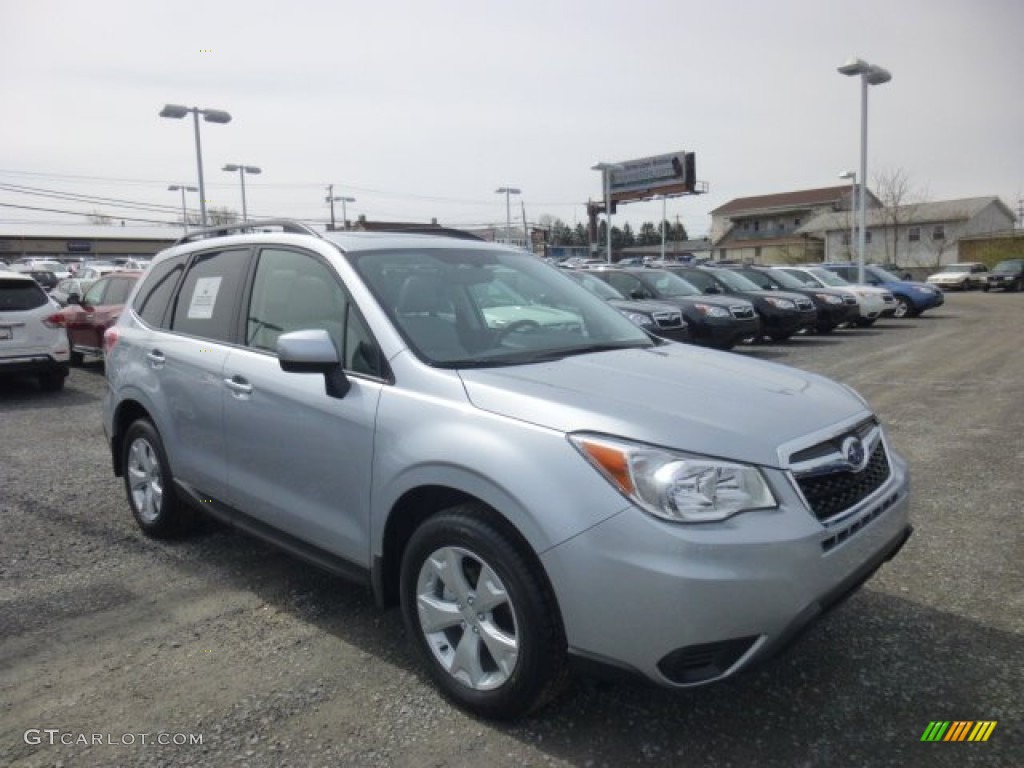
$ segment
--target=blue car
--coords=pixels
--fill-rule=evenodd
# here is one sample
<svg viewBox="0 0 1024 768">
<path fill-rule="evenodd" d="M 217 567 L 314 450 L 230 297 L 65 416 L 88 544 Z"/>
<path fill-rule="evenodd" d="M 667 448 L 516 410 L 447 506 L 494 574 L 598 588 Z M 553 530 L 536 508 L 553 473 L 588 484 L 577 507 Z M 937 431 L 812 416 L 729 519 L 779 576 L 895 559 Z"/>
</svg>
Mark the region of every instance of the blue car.
<svg viewBox="0 0 1024 768">
<path fill-rule="evenodd" d="M 915 317 L 927 310 L 940 306 L 944 303 L 944 295 L 942 291 L 923 282 L 904 280 L 876 265 L 864 265 L 864 283 L 881 287 L 891 292 L 896 300 L 897 306 L 894 314 L 895 318 Z M 856 263 L 828 263 L 820 265 L 852 283 L 858 283 L 858 267 Z"/>
</svg>

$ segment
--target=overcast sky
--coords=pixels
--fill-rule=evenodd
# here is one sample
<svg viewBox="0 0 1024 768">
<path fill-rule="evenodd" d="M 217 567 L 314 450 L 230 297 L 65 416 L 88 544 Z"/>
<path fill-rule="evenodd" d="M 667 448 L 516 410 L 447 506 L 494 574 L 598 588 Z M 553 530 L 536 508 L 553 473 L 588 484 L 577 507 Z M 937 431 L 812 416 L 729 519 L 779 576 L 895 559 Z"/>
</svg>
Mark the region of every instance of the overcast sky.
<svg viewBox="0 0 1024 768">
<path fill-rule="evenodd" d="M 224 109 L 234 117 L 229 125 L 200 124 L 209 204 L 241 210 L 238 176 L 220 170 L 226 162 L 260 166 L 263 174 L 246 178 L 249 216 L 280 215 L 326 220 L 326 185 L 358 201 L 348 206 L 349 219 L 428 220 L 459 227 L 505 221 L 505 201 L 497 187 L 519 187 L 530 222 L 547 213 L 571 223 L 585 220 L 584 202 L 602 195 L 596 161 L 621 161 L 680 150 L 696 152 L 698 175 L 710 193 L 668 201 L 669 219 L 679 216 L 693 236 L 708 232 L 710 210 L 734 198 L 841 184 L 837 174 L 860 164 L 860 79 L 841 76 L 835 68 L 853 54 L 892 71 L 892 82 L 869 89 L 869 181 L 880 171 L 902 170 L 929 200 L 997 194 L 1013 209 L 1024 194 L 1023 2 L 1019 0 L 702 0 L 517 0 L 380 0 L 318 2 L 105 0 L 0 0 L 0 184 L 180 206 L 169 183 L 197 183 L 192 121 L 157 117 L 164 103 Z M 27 211 L 10 204 L 172 220 L 174 212 L 133 212 L 0 189 L 0 219 L 73 223 L 82 217 Z M 660 202 L 621 206 L 614 224 L 660 219 Z"/>
</svg>

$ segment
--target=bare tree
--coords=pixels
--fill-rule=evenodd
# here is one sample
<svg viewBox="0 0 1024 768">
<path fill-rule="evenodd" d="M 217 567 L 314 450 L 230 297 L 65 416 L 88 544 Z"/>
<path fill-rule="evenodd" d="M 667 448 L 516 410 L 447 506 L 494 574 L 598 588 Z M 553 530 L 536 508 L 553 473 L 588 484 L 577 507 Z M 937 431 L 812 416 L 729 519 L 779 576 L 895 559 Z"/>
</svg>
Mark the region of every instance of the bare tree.
<svg viewBox="0 0 1024 768">
<path fill-rule="evenodd" d="M 90 223 L 99 225 L 112 226 L 114 222 L 112 217 L 95 210 L 85 217 Z"/>
<path fill-rule="evenodd" d="M 877 172 L 874 177 L 875 194 L 881 203 L 882 218 L 884 223 L 883 242 L 887 263 L 894 264 L 899 263 L 899 247 L 901 231 L 913 217 L 917 206 L 925 200 L 923 194 L 913 188 L 909 175 L 903 169 L 899 169 Z"/>
<path fill-rule="evenodd" d="M 215 207 L 208 209 L 207 214 L 207 221 L 209 226 L 217 226 L 234 224 L 240 222 L 241 218 L 239 213 L 225 206 L 219 208 Z"/>
</svg>

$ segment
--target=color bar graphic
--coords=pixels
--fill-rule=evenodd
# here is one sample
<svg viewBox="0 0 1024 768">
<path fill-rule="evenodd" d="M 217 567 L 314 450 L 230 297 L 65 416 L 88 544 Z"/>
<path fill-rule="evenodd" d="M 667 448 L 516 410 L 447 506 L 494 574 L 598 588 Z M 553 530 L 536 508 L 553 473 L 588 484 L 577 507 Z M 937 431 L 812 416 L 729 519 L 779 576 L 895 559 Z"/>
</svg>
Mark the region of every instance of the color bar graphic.
<svg viewBox="0 0 1024 768">
<path fill-rule="evenodd" d="M 987 741 L 991 735 L 998 721 L 931 721 L 921 736 L 921 741 L 934 742 L 940 741 L 951 742 L 960 742 L 964 741 L 981 742 Z"/>
</svg>

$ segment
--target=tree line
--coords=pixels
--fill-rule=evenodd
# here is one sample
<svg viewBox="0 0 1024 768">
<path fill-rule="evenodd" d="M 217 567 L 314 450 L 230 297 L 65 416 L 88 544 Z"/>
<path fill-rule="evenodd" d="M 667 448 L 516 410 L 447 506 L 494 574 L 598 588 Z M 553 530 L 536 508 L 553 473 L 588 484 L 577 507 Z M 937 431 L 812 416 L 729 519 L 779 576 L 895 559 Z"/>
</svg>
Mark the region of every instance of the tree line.
<svg viewBox="0 0 1024 768">
<path fill-rule="evenodd" d="M 662 240 L 661 226 L 665 226 L 665 237 L 668 242 L 689 240 L 685 226 L 680 221 L 672 222 L 665 220 L 661 225 L 648 221 L 642 223 L 637 231 L 627 221 L 621 227 L 611 226 L 612 246 L 616 249 L 634 246 L 651 246 L 660 244 Z M 589 246 L 589 240 L 586 226 L 582 222 L 571 227 L 559 218 L 543 215 L 539 221 L 540 227 L 546 232 L 548 245 L 557 246 Z M 602 220 L 598 225 L 599 242 L 606 242 L 607 223 Z"/>
</svg>

